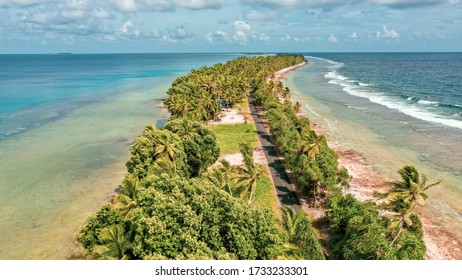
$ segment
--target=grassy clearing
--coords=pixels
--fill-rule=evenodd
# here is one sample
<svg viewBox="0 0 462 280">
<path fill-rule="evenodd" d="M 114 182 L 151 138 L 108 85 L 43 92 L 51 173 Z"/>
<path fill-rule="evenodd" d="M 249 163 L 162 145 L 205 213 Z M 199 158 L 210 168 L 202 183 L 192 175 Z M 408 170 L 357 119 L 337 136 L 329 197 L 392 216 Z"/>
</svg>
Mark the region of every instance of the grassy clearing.
<svg viewBox="0 0 462 280">
<path fill-rule="evenodd" d="M 271 179 L 265 176 L 264 178 L 260 179 L 257 183 L 256 190 L 254 196 L 254 201 L 258 208 L 267 210 L 274 214 L 277 218 L 279 215 L 279 210 L 277 198 L 273 186 Z"/>
<path fill-rule="evenodd" d="M 219 125 L 213 125 L 209 127 L 216 135 L 219 146 L 222 154 L 236 153 L 239 152 L 239 143 L 246 141 L 250 141 L 252 145 L 255 149 L 258 144 L 258 136 L 256 132 L 255 126 L 252 124 L 223 124 Z"/>
</svg>

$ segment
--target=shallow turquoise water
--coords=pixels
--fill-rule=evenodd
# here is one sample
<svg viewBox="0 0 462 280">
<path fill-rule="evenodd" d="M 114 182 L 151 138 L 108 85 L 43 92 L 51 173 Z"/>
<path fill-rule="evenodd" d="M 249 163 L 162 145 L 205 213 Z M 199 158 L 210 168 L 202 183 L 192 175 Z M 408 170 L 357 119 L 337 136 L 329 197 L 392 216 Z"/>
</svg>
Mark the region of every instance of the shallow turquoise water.
<svg viewBox="0 0 462 280">
<path fill-rule="evenodd" d="M 159 107 L 159 99 L 163 98 L 172 81 L 178 76 L 198 67 L 232 59 L 235 55 L 203 54 L 122 54 L 118 55 L 20 56 L 0 56 L 0 249 L 0 259 L 66 259 L 79 252 L 79 247 L 73 240 L 74 235 L 87 217 L 111 197 L 125 172 L 125 163 L 128 159 L 130 145 L 147 124 L 162 125 L 168 116 L 165 110 Z"/>
</svg>

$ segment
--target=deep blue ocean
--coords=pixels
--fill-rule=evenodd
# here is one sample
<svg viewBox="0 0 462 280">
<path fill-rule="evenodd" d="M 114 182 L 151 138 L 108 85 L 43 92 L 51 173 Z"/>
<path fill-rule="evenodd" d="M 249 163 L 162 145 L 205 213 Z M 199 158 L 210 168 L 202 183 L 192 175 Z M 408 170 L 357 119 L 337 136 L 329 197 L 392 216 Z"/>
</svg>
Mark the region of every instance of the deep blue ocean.
<svg viewBox="0 0 462 280">
<path fill-rule="evenodd" d="M 308 60 L 320 58 L 329 63 L 324 72 L 324 76 L 330 83 L 342 86 L 345 93 L 366 98 L 375 103 L 383 105 L 422 120 L 462 129 L 462 53 L 321 53 L 307 54 Z"/>
<path fill-rule="evenodd" d="M 354 177 L 374 180 L 374 176 L 363 170 L 374 170 L 383 181 L 392 181 L 400 179 L 396 171 L 407 165 L 414 165 L 420 173 L 428 176 L 429 182 L 442 181 L 438 186 L 428 190 L 429 197 L 421 210 L 428 219 L 434 222 L 447 233 L 441 240 L 445 242 L 447 236 L 460 242 L 462 238 L 462 59 L 462 53 L 305 53 L 309 64 L 288 75 L 286 81 L 293 91 L 293 98 L 303 104 L 303 113 L 307 114 L 315 127 L 327 135 L 341 150 L 354 151 L 357 157 L 344 156 L 358 166 L 349 169 Z M 360 180 L 353 184 L 359 185 L 359 191 L 366 184 Z"/>
</svg>

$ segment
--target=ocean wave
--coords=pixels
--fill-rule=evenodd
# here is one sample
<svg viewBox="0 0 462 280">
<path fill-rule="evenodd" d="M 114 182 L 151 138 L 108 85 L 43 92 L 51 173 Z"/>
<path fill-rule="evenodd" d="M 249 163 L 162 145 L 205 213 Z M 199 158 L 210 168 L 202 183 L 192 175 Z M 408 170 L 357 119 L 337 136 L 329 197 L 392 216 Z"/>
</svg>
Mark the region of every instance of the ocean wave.
<svg viewBox="0 0 462 280">
<path fill-rule="evenodd" d="M 417 103 L 423 105 L 438 105 L 439 103 L 435 101 L 422 100 L 418 100 Z"/>
<path fill-rule="evenodd" d="M 422 105 L 430 105 L 444 108 L 453 109 L 462 109 L 462 105 L 454 104 L 449 104 L 435 101 L 420 99 L 419 97 L 402 95 L 401 97 L 412 103 L 414 103 Z"/>
<path fill-rule="evenodd" d="M 462 109 L 462 105 L 455 104 L 451 104 L 441 103 L 437 106 L 444 107 L 445 107 L 453 109 Z"/>
<path fill-rule="evenodd" d="M 397 110 L 405 114 L 422 120 L 440 124 L 460 129 L 462 129 L 462 121 L 458 120 L 453 116 L 443 116 L 436 113 L 437 112 L 427 110 L 428 106 L 437 107 L 450 105 L 453 108 L 459 108 L 458 105 L 441 104 L 438 102 L 429 100 L 425 100 L 411 96 L 401 96 L 405 98 L 401 100 L 395 96 L 390 96 L 383 92 L 375 91 L 370 88 L 368 84 L 353 80 L 343 75 L 339 74 L 336 70 L 344 65 L 343 64 L 333 61 L 325 59 L 316 58 L 334 65 L 336 68 L 328 67 L 330 71 L 325 73 L 324 76 L 328 81 L 328 83 L 341 86 L 344 91 L 351 95 L 368 99 L 372 102 L 385 106 L 391 109 Z"/>
<path fill-rule="evenodd" d="M 339 74 L 335 71 L 330 71 L 332 72 L 328 72 L 324 74 L 324 77 L 328 79 L 342 80 L 343 81 L 347 80 L 347 78 Z"/>
<path fill-rule="evenodd" d="M 344 64 L 340 62 L 338 62 L 331 60 L 323 58 L 316 57 L 310 56 L 305 56 L 305 58 L 312 58 L 326 62 L 330 64 L 329 69 L 336 70 L 334 69 L 338 69 L 344 66 Z"/>
</svg>

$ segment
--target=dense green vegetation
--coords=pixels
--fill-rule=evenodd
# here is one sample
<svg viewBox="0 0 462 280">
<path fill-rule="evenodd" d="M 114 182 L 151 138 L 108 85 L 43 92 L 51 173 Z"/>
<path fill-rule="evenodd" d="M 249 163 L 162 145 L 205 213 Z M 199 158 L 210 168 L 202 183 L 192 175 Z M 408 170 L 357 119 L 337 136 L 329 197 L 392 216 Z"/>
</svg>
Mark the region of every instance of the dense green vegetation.
<svg viewBox="0 0 462 280">
<path fill-rule="evenodd" d="M 177 78 L 168 91 L 168 97 L 165 101 L 165 104 L 169 110 L 173 118 L 182 117 L 198 121 L 208 121 L 216 118 L 220 112 L 220 99 L 224 99 L 231 104 L 238 102 L 248 95 L 251 89 L 250 85 L 255 82 L 263 83 L 278 70 L 304 61 L 304 57 L 299 55 L 279 55 L 275 56 L 265 56 L 250 58 L 243 57 L 230 61 L 225 64 L 217 64 L 211 67 L 204 67 L 191 71 L 188 75 Z"/>
<path fill-rule="evenodd" d="M 113 202 L 104 206 L 92 216 L 76 235 L 76 240 L 84 246 L 86 257 L 93 259 L 277 259 L 281 254 L 286 235 L 269 209 L 255 205 L 254 198 L 267 199 L 267 195 L 255 190 L 260 185 L 269 186 L 262 166 L 254 162 L 252 156 L 256 137 L 253 126 L 245 125 L 242 133 L 249 136 L 233 140 L 239 144 L 239 150 L 243 155 L 245 165 L 233 167 L 224 161 L 216 167 L 209 168 L 216 161 L 220 153 L 219 145 L 214 132 L 202 124 L 216 117 L 220 110 L 220 99 L 224 98 L 232 104 L 247 96 L 255 80 L 265 80 L 277 70 L 302 61 L 304 57 L 298 56 L 281 55 L 268 57 L 242 58 L 223 64 L 201 68 L 177 79 L 168 92 L 169 96 L 165 102 L 173 116 L 162 130 L 149 125 L 130 148 L 131 155 L 127 165 L 127 173 Z M 251 142 L 240 142 L 248 138 Z M 312 236 L 312 242 L 318 241 Z"/>
<path fill-rule="evenodd" d="M 418 216 L 411 212 L 416 205 L 423 205 L 426 198 L 424 191 L 440 182 L 427 185 L 427 179 L 424 175 L 420 175 L 414 167 L 406 166 L 397 172 L 402 176 L 402 181 L 389 183 L 393 186 L 392 192 L 382 195 L 384 202 L 380 205 L 370 201 L 361 202 L 351 195 L 345 195 L 344 191 L 348 188 L 350 177 L 346 169 L 338 167 L 337 154 L 327 146 L 326 137 L 318 135 L 312 130 L 308 118 L 296 116 L 300 106 L 287 101 L 281 103 L 278 96 L 290 96 L 290 91 L 279 83 L 269 82 L 254 85 L 256 103 L 266 110 L 265 118 L 269 120 L 269 127 L 278 150 L 287 159 L 287 167 L 294 173 L 299 192 L 310 196 L 314 207 L 324 207 L 326 214 L 324 221 L 327 225 L 330 236 L 328 245 L 334 259 L 423 259 L 426 249 L 423 240 L 422 226 Z"/>
<path fill-rule="evenodd" d="M 221 98 L 233 105 L 252 93 L 256 104 L 266 110 L 266 117 L 278 151 L 286 160 L 287 168 L 294 173 L 299 193 L 310 197 L 314 207 L 324 207 L 326 214 L 323 220 L 330 236 L 327 246 L 333 259 L 422 259 L 426 250 L 422 238 L 422 226 L 418 216 L 412 211 L 425 202 L 427 189 L 437 184 L 427 184 L 427 178 L 410 165 L 398 171 L 403 180 L 389 183 L 393 187 L 389 193 L 377 194 L 383 198 L 383 203 L 361 202 L 352 196 L 344 193 L 351 179 L 346 169 L 338 168 L 338 156 L 327 144 L 326 138 L 311 130 L 309 119 L 296 115 L 301 106 L 287 101 L 281 102 L 279 98 L 290 96 L 290 89 L 284 88 L 280 82 L 275 83 L 272 78 L 275 71 L 302 62 L 304 56 L 290 55 L 242 58 L 210 67 L 203 67 L 175 80 L 165 102 L 172 116 L 163 130 L 148 126 L 130 148 L 131 155 L 127 165 L 127 173 L 112 203 L 105 205 L 87 220 L 75 238 L 84 247 L 86 256 L 92 259 L 325 259 L 324 253 L 308 215 L 302 211 L 296 213 L 291 209 L 281 209 L 280 221 L 275 211 L 264 167 L 254 162 L 252 155 L 257 140 L 253 125 L 219 126 L 211 129 L 203 124 L 219 116 Z M 241 151 L 244 165 L 235 167 L 224 161 L 212 167 L 220 155 L 220 145 L 225 152 Z"/>
</svg>

